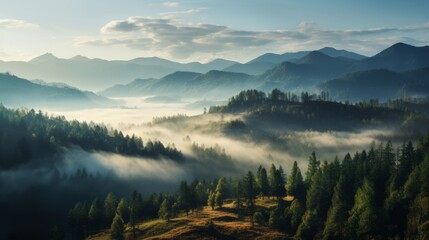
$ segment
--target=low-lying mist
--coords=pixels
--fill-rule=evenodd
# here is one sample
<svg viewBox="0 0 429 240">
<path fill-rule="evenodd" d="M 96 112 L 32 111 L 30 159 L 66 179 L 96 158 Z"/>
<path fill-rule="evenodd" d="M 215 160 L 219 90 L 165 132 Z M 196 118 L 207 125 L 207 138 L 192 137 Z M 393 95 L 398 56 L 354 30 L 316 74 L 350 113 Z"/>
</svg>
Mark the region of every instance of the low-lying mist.
<svg viewBox="0 0 429 240">
<path fill-rule="evenodd" d="M 33 161 L 38 163 L 7 170 L 0 170 L 0 212 L 9 218 L 0 220 L 0 239 L 11 238 L 10 233 L 19 233 L 21 224 L 29 226 L 28 232 L 32 231 L 41 235 L 33 235 L 32 239 L 44 239 L 51 226 L 59 223 L 67 226 L 67 211 L 78 201 L 91 201 L 97 197 L 103 197 L 112 190 L 117 196 L 128 197 L 134 189 L 147 196 L 151 193 L 173 191 L 182 180 L 191 181 L 196 178 L 207 180 L 224 176 L 232 177 L 244 174 L 248 170 L 255 170 L 260 164 L 268 168 L 272 163 L 283 166 L 287 175 L 294 161 L 297 161 L 302 171 L 306 171 L 308 158 L 312 151 L 316 152 L 318 160 L 333 161 L 337 155 L 341 160 L 345 154 L 360 151 L 380 142 L 391 138 L 395 134 L 395 129 L 363 129 L 352 131 L 315 131 L 311 130 L 299 131 L 291 129 L 275 131 L 262 120 L 247 126 L 245 115 L 217 114 L 203 114 L 202 104 L 194 108 L 189 108 L 189 102 L 183 101 L 179 103 L 146 103 L 143 98 L 127 98 L 124 108 L 110 108 L 47 112 L 54 115 L 64 115 L 68 120 L 91 121 L 104 124 L 110 127 L 121 130 L 124 134 L 140 136 L 145 143 L 149 140 L 159 140 L 165 145 L 174 146 L 184 154 L 184 161 L 174 161 L 164 157 L 156 159 L 128 156 L 104 152 L 88 152 L 76 147 L 64 148 L 62 152 L 48 161 Z M 401 144 L 405 139 L 395 138 L 395 145 Z"/>
</svg>

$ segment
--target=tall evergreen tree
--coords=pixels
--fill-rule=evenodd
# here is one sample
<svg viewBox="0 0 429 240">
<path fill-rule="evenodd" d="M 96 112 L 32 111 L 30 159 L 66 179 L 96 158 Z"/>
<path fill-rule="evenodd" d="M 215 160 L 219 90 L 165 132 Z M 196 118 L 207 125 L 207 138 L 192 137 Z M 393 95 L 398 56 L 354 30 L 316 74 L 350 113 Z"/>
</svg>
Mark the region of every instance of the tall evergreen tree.
<svg viewBox="0 0 429 240">
<path fill-rule="evenodd" d="M 125 239 L 124 235 L 125 229 L 125 225 L 123 220 L 119 213 L 117 213 L 114 218 L 110 228 L 110 239 L 113 240 L 123 240 Z"/>
<path fill-rule="evenodd" d="M 215 194 L 215 201 L 217 206 L 221 208 L 223 204 L 223 201 L 226 195 L 226 179 L 227 178 L 224 177 L 220 178 L 216 187 Z"/>
<path fill-rule="evenodd" d="M 301 172 L 298 166 L 296 161 L 295 160 L 288 179 L 286 184 L 287 194 L 299 199 L 303 202 L 305 195 L 305 188 Z"/>
<path fill-rule="evenodd" d="M 282 198 L 287 195 L 286 194 L 285 183 L 286 185 L 286 177 L 283 169 L 280 165 L 275 174 L 275 175 L 276 195 L 278 199 Z"/>
<path fill-rule="evenodd" d="M 167 198 L 165 198 L 162 203 L 158 212 L 158 216 L 162 219 L 168 221 L 170 220 L 171 216 L 171 208 L 169 202 Z"/>
<path fill-rule="evenodd" d="M 375 195 L 374 189 L 372 183 L 367 179 L 365 179 L 362 187 L 357 190 L 355 197 L 355 203 L 353 207 L 350 212 L 350 215 L 347 222 L 347 227 L 348 233 L 351 237 L 356 238 L 362 239 L 365 235 L 369 235 L 376 228 L 377 218 L 374 199 Z"/>
<path fill-rule="evenodd" d="M 345 236 L 345 230 L 346 224 L 348 217 L 348 211 L 344 190 L 350 186 L 346 185 L 345 177 L 341 176 L 335 188 L 334 193 L 332 200 L 332 204 L 328 212 L 328 213 L 323 233 L 323 239 L 343 239 Z"/>
<path fill-rule="evenodd" d="M 315 152 L 313 151 L 309 158 L 308 168 L 306 173 L 306 177 L 305 181 L 307 185 L 309 185 L 311 181 L 311 177 L 312 179 L 313 175 L 315 175 L 318 170 L 320 166 L 320 162 L 318 161 L 317 160 Z"/>
<path fill-rule="evenodd" d="M 215 191 L 210 191 L 209 196 L 207 202 L 208 200 L 208 206 L 210 206 L 213 211 L 215 206 L 216 205 L 215 196 L 216 195 Z"/>
<path fill-rule="evenodd" d="M 190 209 L 191 203 L 191 191 L 186 181 L 182 181 L 179 188 L 179 193 L 177 201 L 179 208 L 184 210 L 187 216 Z"/>
<path fill-rule="evenodd" d="M 116 211 L 120 216 L 124 223 L 127 223 L 129 218 L 129 206 L 127 202 L 124 198 L 122 198 L 119 203 L 117 207 Z"/>
<path fill-rule="evenodd" d="M 254 177 L 251 171 L 248 171 L 248 172 L 243 180 L 243 186 L 244 194 L 246 199 L 246 203 L 247 207 L 250 212 L 250 213 L 252 217 L 254 212 L 255 206 L 255 200 L 257 195 L 256 188 L 256 182 Z"/>
<path fill-rule="evenodd" d="M 107 222 L 110 223 L 111 223 L 116 213 L 116 211 L 118 203 L 115 196 L 112 192 L 109 192 L 104 202 L 105 217 Z"/>
<path fill-rule="evenodd" d="M 269 175 L 269 179 L 270 193 L 273 198 L 276 196 L 277 187 L 276 180 L 276 174 L 277 170 L 274 164 L 272 164 L 270 168 Z"/>
<path fill-rule="evenodd" d="M 88 215 L 89 220 L 91 225 L 91 228 L 94 230 L 98 230 L 102 226 L 104 218 L 104 210 L 101 202 L 97 197 L 93 202 L 89 210 Z"/>
<path fill-rule="evenodd" d="M 260 166 L 258 170 L 257 181 L 260 192 L 261 195 L 263 199 L 269 195 L 270 191 L 269 181 L 268 178 L 266 169 L 261 166 Z"/>
</svg>

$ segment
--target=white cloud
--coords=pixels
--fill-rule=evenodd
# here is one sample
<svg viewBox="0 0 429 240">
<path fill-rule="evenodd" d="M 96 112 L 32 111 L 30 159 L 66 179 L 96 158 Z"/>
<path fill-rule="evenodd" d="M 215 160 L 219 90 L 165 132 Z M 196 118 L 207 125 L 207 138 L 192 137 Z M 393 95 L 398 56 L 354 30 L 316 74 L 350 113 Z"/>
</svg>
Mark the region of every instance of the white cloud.
<svg viewBox="0 0 429 240">
<path fill-rule="evenodd" d="M 251 31 L 231 28 L 226 26 L 209 24 L 198 24 L 183 21 L 178 17 L 170 17 L 179 12 L 165 13 L 164 18 L 154 18 L 134 16 L 124 20 L 113 20 L 104 25 L 101 29 L 102 35 L 79 43 L 83 45 L 91 45 L 106 46 L 110 45 L 123 46 L 133 49 L 154 53 L 176 59 L 188 59 L 195 57 L 213 56 L 221 52 L 228 56 L 244 52 L 253 53 L 254 56 L 267 51 L 266 49 L 274 49 L 280 52 L 315 49 L 326 46 L 330 46 L 338 48 L 356 50 L 363 54 L 373 53 L 392 44 L 402 40 L 411 44 L 429 42 L 429 39 L 417 39 L 412 37 L 412 33 L 429 31 L 429 23 L 419 25 L 390 28 L 344 29 L 336 30 L 323 28 L 312 22 L 302 22 L 296 29 L 288 30 L 264 31 Z M 189 14 L 196 12 L 190 9 Z"/>
<path fill-rule="evenodd" d="M 180 4 L 177 2 L 165 2 L 164 1 L 163 6 L 170 7 L 176 7 Z"/>
<path fill-rule="evenodd" d="M 39 25 L 35 24 L 22 20 L 14 19 L 0 19 L 0 27 L 3 28 L 37 28 L 38 26 Z"/>
</svg>

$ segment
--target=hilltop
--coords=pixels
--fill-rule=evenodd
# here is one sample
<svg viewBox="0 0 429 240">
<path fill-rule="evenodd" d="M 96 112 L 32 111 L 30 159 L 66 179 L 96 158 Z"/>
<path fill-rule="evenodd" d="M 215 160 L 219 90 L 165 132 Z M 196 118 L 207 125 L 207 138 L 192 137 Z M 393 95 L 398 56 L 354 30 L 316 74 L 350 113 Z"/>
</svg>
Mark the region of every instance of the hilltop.
<svg viewBox="0 0 429 240">
<path fill-rule="evenodd" d="M 257 224 L 252 225 L 249 218 L 239 219 L 235 211 L 235 206 L 230 199 L 228 204 L 224 204 L 223 208 L 213 210 L 209 207 L 203 207 L 200 211 L 189 214 L 188 216 L 184 215 L 174 218 L 169 221 L 159 219 L 142 222 L 136 225 L 136 239 L 204 239 L 208 240 L 217 239 L 293 239 L 285 233 L 271 229 L 268 226 Z M 258 209 L 262 209 L 267 211 L 277 207 L 277 201 L 268 198 L 263 199 L 259 199 L 255 202 Z M 88 237 L 88 240 L 106 240 L 110 239 L 110 235 L 109 231 L 105 231 L 98 234 Z M 126 227 L 126 236 L 132 239 L 132 228 Z M 207 224 L 211 220 L 214 225 L 214 229 L 210 229 Z"/>
</svg>

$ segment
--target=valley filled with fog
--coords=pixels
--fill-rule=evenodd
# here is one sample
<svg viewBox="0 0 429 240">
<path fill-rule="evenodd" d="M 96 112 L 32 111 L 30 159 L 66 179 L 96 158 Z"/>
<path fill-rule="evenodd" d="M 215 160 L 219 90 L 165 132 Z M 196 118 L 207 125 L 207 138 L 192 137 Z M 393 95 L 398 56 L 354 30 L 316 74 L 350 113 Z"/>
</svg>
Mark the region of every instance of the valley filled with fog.
<svg viewBox="0 0 429 240">
<path fill-rule="evenodd" d="M 204 185 L 204 199 L 200 204 L 206 207 L 208 195 L 214 193 L 218 179 L 229 179 L 229 199 L 234 184 L 250 169 L 271 169 L 274 164 L 281 177 L 280 189 L 286 190 L 286 180 L 294 168 L 306 173 L 310 161 L 318 162 L 321 175 L 324 168 L 367 155 L 364 149 L 378 153 L 377 157 L 394 156 L 389 160 L 393 168 L 398 167 L 406 141 L 421 148 L 422 135 L 429 130 L 428 54 L 429 47 L 417 47 L 401 43 L 397 43 L 371 57 L 333 48 L 278 54 L 264 54 L 246 63 L 240 63 L 219 59 L 205 64 L 193 63 L 184 64 L 156 58 L 143 58 L 126 61 L 113 61 L 80 57 L 65 59 L 46 54 L 27 62 L 0 62 L 0 70 L 14 70 L 0 75 L 0 211 L 11 218 L 0 220 L 0 239 L 9 237 L 45 239 L 53 226 L 61 226 L 70 238 L 80 239 L 103 231 L 93 226 L 92 232 L 86 232 L 89 203 L 96 204 L 109 193 L 129 200 L 131 192 L 147 203 L 148 215 L 141 214 L 140 221 L 156 218 L 162 201 L 183 203 L 176 190 L 184 184 Z M 77 220 L 70 209 L 84 207 L 83 219 Z M 21 224 L 28 226 L 28 232 L 20 233 Z M 54 81 L 59 75 L 65 75 L 63 82 Z M 303 187 L 310 191 L 309 178 Z M 70 224 L 71 219 L 78 221 L 77 225 Z M 372 165 L 377 173 L 379 165 Z M 104 228 L 112 222 L 104 222 Z"/>
</svg>

